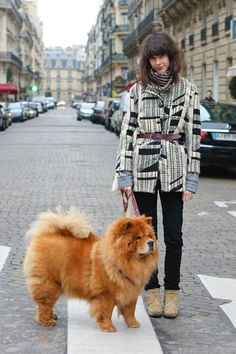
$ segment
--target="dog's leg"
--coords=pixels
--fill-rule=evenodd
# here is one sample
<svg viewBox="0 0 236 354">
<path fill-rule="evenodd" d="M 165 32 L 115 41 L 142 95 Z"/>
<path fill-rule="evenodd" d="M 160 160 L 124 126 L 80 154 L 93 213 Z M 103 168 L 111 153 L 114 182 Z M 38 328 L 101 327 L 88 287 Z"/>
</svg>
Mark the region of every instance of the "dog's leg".
<svg viewBox="0 0 236 354">
<path fill-rule="evenodd" d="M 111 319 L 113 310 L 115 305 L 113 301 L 111 301 L 111 299 L 106 298 L 103 296 L 102 298 L 98 298 L 93 300 L 90 304 L 90 312 L 92 317 L 95 317 L 96 321 L 100 327 L 102 331 L 107 332 L 116 332 L 116 328 L 113 324 Z"/>
<path fill-rule="evenodd" d="M 36 316 L 37 321 L 41 323 L 42 325 L 47 326 L 54 326 L 56 323 L 57 315 L 53 313 L 53 307 L 57 300 L 61 294 L 61 291 L 57 284 L 51 284 L 43 283 L 40 287 L 36 287 L 32 289 L 32 297 L 38 306 Z"/>
<path fill-rule="evenodd" d="M 140 327 L 140 323 L 136 320 L 135 315 L 135 311 L 137 300 L 136 298 L 136 300 L 130 303 L 129 305 L 121 306 L 119 308 L 120 313 L 122 314 L 128 327 L 134 328 L 138 328 Z"/>
</svg>

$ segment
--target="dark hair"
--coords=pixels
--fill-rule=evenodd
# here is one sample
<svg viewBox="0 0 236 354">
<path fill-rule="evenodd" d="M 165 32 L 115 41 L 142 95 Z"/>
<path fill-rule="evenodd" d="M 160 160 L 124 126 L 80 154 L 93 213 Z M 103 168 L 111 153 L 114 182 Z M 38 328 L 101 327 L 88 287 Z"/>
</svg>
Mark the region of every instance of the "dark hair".
<svg viewBox="0 0 236 354">
<path fill-rule="evenodd" d="M 155 56 L 158 56 L 166 54 L 170 62 L 169 70 L 173 78 L 174 83 L 178 80 L 180 72 L 184 67 L 184 58 L 183 54 L 177 46 L 173 40 L 167 33 L 163 32 L 154 32 L 147 35 L 142 42 L 140 49 L 140 80 L 143 86 L 146 86 L 149 81 L 149 73 L 151 69 L 150 60 L 152 58 Z"/>
</svg>

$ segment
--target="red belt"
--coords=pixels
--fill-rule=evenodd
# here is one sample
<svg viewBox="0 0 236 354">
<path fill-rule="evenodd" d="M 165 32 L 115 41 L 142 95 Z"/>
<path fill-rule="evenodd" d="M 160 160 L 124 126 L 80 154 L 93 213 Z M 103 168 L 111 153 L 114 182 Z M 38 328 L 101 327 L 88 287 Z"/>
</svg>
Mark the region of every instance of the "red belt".
<svg viewBox="0 0 236 354">
<path fill-rule="evenodd" d="M 181 136 L 180 134 L 168 134 L 152 133 L 141 133 L 136 137 L 140 138 L 149 139 L 156 139 L 173 140 L 178 140 L 182 137 Z"/>
</svg>

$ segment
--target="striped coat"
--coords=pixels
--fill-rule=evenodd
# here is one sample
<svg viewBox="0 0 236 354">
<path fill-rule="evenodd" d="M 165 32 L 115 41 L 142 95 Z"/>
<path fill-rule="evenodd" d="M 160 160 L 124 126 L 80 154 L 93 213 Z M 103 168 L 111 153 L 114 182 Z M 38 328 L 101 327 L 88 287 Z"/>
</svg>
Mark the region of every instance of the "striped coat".
<svg viewBox="0 0 236 354">
<path fill-rule="evenodd" d="M 200 122 L 199 99 L 195 85 L 191 84 L 188 80 L 181 78 L 176 84 L 172 85 L 168 91 L 161 95 L 159 95 L 148 87 L 142 91 L 139 82 L 133 86 L 130 92 L 130 99 L 128 111 L 124 118 L 120 138 L 116 171 L 130 171 L 133 176 L 133 191 L 149 192 L 153 193 L 155 189 L 158 177 L 160 180 L 162 191 L 184 191 L 186 182 L 186 173 L 191 172 L 200 173 Z M 141 133 L 159 133 L 163 134 L 170 133 L 181 134 L 182 138 L 181 141 L 171 140 L 145 139 L 137 137 Z M 141 100 L 138 99 L 141 93 Z"/>
</svg>

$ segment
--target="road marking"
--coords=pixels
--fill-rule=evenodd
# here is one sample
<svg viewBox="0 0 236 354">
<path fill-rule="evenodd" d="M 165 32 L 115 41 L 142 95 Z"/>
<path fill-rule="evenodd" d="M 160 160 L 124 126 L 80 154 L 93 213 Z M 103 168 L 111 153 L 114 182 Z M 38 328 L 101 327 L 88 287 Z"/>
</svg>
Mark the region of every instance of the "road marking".
<svg viewBox="0 0 236 354">
<path fill-rule="evenodd" d="M 235 217 L 236 217 L 236 211 L 228 211 L 228 213 Z"/>
<path fill-rule="evenodd" d="M 236 328 L 236 279 L 225 278 L 221 278 L 204 275 L 198 275 L 202 282 L 209 292 L 212 297 L 215 298 L 227 300 L 231 300 L 231 302 L 226 304 L 220 305 L 220 306 L 232 323 L 235 328 Z"/>
<path fill-rule="evenodd" d="M 0 246 L 0 271 L 1 271 L 8 256 L 10 249 L 9 247 L 4 246 Z"/>
<path fill-rule="evenodd" d="M 102 332 L 94 320 L 90 318 L 87 304 L 85 302 L 77 300 L 68 300 L 68 333 L 67 354 L 76 354 L 80 353 L 87 354 L 98 354 L 102 353 L 123 354 L 127 353 L 132 354 L 141 354 L 145 353 L 152 354 L 163 354 L 160 344 L 157 338 L 149 318 L 145 310 L 142 298 L 139 297 L 136 309 L 136 317 L 141 323 L 141 327 L 137 329 L 127 328 L 125 324 L 122 316 L 118 317 L 115 310 L 112 319 L 114 324 L 117 328 L 117 332 L 113 333 L 108 333 Z"/>
<path fill-rule="evenodd" d="M 227 208 L 229 206 L 226 204 L 236 204 L 236 200 L 231 200 L 233 201 L 214 201 L 215 204 L 219 207 Z"/>
</svg>

